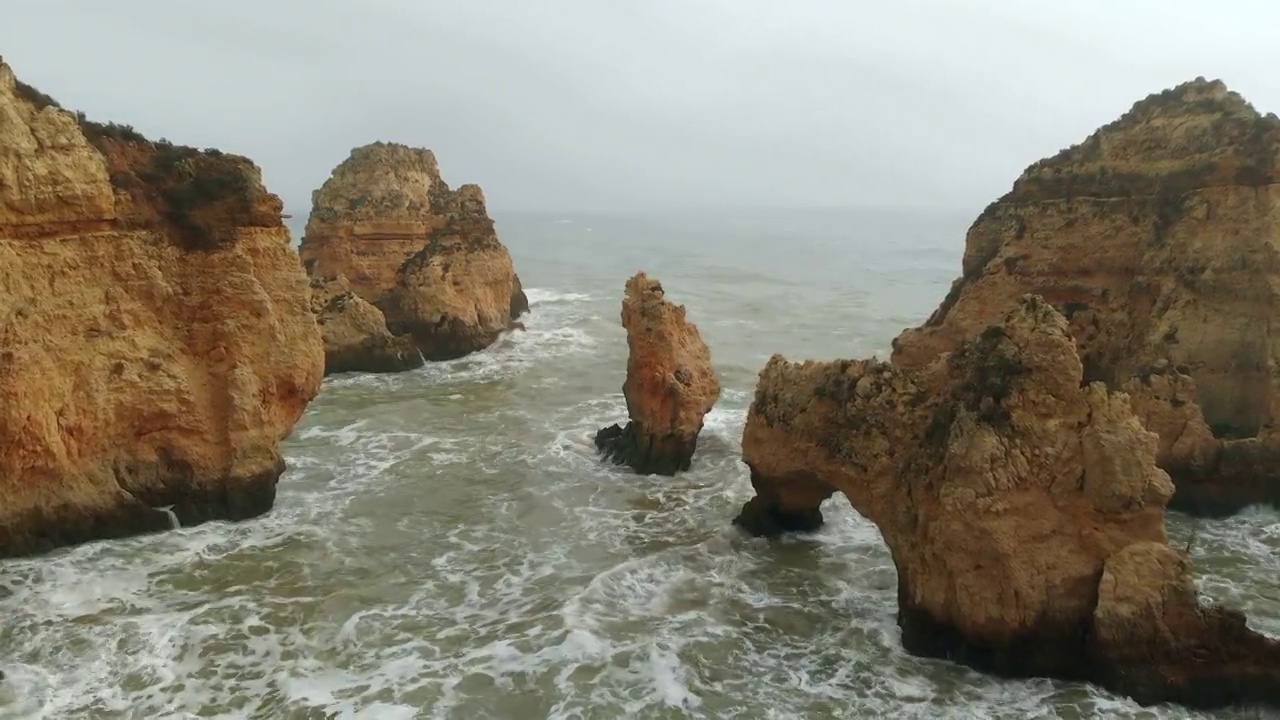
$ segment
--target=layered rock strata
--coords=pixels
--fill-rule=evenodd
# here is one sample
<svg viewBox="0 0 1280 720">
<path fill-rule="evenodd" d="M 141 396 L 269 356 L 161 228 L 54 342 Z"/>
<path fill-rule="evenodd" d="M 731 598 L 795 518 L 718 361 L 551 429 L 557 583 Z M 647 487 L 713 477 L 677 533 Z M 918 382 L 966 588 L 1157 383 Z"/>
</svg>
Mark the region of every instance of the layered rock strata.
<svg viewBox="0 0 1280 720">
<path fill-rule="evenodd" d="M 281 219 L 282 202 L 263 188 L 258 168 L 242 156 L 148 141 L 128 126 L 90 122 L 16 79 L 10 67 L 0 62 L 0 499 L 0 557 L 28 554 L 76 543 L 169 528 L 174 516 L 183 526 L 213 519 L 244 519 L 269 510 L 283 466 L 279 445 L 319 389 L 324 363 L 320 334 L 310 311 L 307 282 Z"/>
<path fill-rule="evenodd" d="M 660 282 L 642 272 L 627 280 L 621 314 L 622 325 L 626 329 L 629 349 L 626 378 L 623 387 L 630 419 L 626 426 L 613 425 L 602 429 L 595 435 L 595 443 L 605 457 L 619 464 L 625 464 L 644 474 L 673 475 L 690 467 L 704 419 L 719 397 L 720 385 L 711 363 L 710 352 L 694 324 L 687 320 L 685 308 L 667 300 Z"/>
<path fill-rule="evenodd" d="M 393 334 L 409 334 L 426 360 L 449 360 L 489 347 L 529 306 L 508 252 L 498 238 L 479 186 L 466 184 L 452 191 L 441 177 L 435 155 L 428 150 L 381 142 L 356 148 L 313 196 L 313 207 L 299 251 L 310 274 L 321 277 L 344 275 L 356 294 L 382 311 Z"/>
</svg>

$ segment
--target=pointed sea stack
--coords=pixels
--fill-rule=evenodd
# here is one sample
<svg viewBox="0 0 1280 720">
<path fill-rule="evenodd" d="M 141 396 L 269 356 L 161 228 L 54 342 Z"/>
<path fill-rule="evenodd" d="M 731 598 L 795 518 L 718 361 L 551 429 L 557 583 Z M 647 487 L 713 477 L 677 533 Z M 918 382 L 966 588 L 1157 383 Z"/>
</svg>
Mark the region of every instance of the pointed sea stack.
<svg viewBox="0 0 1280 720">
<path fill-rule="evenodd" d="M 382 311 L 392 334 L 408 334 L 426 360 L 448 360 L 481 350 L 492 344 L 529 307 L 507 250 L 499 240 L 479 186 L 464 185 L 452 191 L 441 177 L 436 159 L 430 150 L 380 142 L 354 149 L 313 196 L 313 208 L 299 252 L 309 273 L 316 277 L 345 276 L 353 292 Z"/>
<path fill-rule="evenodd" d="M 705 417 L 719 397 L 720 386 L 711 364 L 710 351 L 701 338 L 696 326 L 685 319 L 685 308 L 667 301 L 660 283 L 641 272 L 626 282 L 621 318 L 627 333 L 629 352 L 624 390 L 630 421 L 625 427 L 614 425 L 602 429 L 595 435 L 595 443 L 605 457 L 618 464 L 626 464 L 642 474 L 672 475 L 689 468 Z"/>
<path fill-rule="evenodd" d="M 1027 168 L 1009 193 L 987 207 L 968 232 L 961 276 L 927 324 L 896 339 L 892 360 L 902 366 L 923 366 L 996 321 L 1025 293 L 1040 294 L 1067 317 L 1083 361 L 1084 378 L 1143 395 L 1151 388 L 1180 404 L 1159 412 L 1146 399 L 1145 417 L 1183 417 L 1197 432 L 1184 437 L 1182 422 L 1162 422 L 1160 463 L 1178 487 L 1170 507 L 1198 514 L 1225 515 L 1252 503 L 1280 503 L 1280 333 L 1273 335 L 1273 319 L 1280 314 L 1280 119 L 1260 113 L 1221 82 L 1200 78 L 1137 102 L 1129 112 L 1076 145 Z"/>
<path fill-rule="evenodd" d="M 743 435 L 743 455 L 757 493 L 734 522 L 756 535 L 817 527 L 820 502 L 838 492 L 877 526 L 894 559 L 898 575 L 898 619 L 904 647 L 913 654 L 950 659 L 993 674 L 1016 677 L 1044 676 L 1095 682 L 1145 703 L 1176 702 L 1198 707 L 1258 702 L 1280 707 L 1280 642 L 1250 630 L 1239 612 L 1200 606 L 1185 556 L 1167 545 L 1163 512 L 1174 489 L 1167 474 L 1156 466 L 1158 438 L 1139 423 L 1127 395 L 1088 382 L 1066 319 L 1039 296 L 1026 296 L 999 322 L 924 366 L 904 368 L 874 360 L 790 363 L 776 355 L 762 371 Z"/>
<path fill-rule="evenodd" d="M 181 524 L 254 517 L 270 509 L 284 464 L 278 447 L 319 389 L 324 365 L 321 338 L 309 309 L 307 281 L 281 219 L 282 201 L 263 188 L 257 166 L 241 156 L 147 140 L 128 126 L 90 122 L 16 79 L 9 66 L 0 61 L 0 386 L 0 557 L 36 553 L 67 545 L 170 528 L 169 506 Z"/>
</svg>

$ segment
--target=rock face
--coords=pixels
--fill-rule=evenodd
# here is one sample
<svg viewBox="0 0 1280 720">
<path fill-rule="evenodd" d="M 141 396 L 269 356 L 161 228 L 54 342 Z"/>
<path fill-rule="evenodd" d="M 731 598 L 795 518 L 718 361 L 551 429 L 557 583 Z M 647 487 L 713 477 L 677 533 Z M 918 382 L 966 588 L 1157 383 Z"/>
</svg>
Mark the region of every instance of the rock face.
<svg viewBox="0 0 1280 720">
<path fill-rule="evenodd" d="M 905 647 L 913 653 L 950 658 L 996 674 L 1091 679 L 1149 702 L 1168 700 L 1211 705 L 1226 699 L 1280 700 L 1280 645 L 1245 630 L 1238 614 L 1200 608 L 1185 590 L 1186 567 L 1177 563 L 1143 575 L 1123 574 L 1128 566 L 1166 563 L 1177 555 L 1165 545 L 1164 508 L 1174 489 L 1166 473 L 1156 467 L 1158 436 L 1142 427 L 1127 396 L 1096 382 L 1082 385 L 1084 370 L 1065 318 L 1038 296 L 1020 298 L 1006 317 L 954 351 L 918 368 L 902 368 L 874 360 L 790 363 L 775 355 L 762 372 L 743 436 L 743 455 L 757 493 L 735 522 L 752 533 L 765 535 L 820 525 L 819 503 L 837 491 L 879 527 L 899 573 L 899 622 Z M 1205 667 L 1191 660 L 1203 650 L 1222 665 Z M 1226 694 L 1206 690 L 1211 682 L 1225 682 Z M 1151 597 L 1173 598 L 1167 603 L 1146 602 Z"/>
<path fill-rule="evenodd" d="M 685 319 L 685 309 L 666 300 L 661 284 L 641 271 L 626 283 L 621 318 L 628 337 L 629 355 L 624 390 L 630 421 L 625 427 L 615 425 L 599 430 L 594 441 L 604 455 L 616 463 L 629 465 L 640 473 L 670 475 L 689 468 L 705 417 L 719 397 L 720 386 L 711 364 L 710 352 L 695 326 Z"/>
<path fill-rule="evenodd" d="M 1024 293 L 1040 294 L 1067 316 L 1083 360 L 1085 380 L 1102 380 L 1114 389 L 1160 365 L 1179 369 L 1193 380 L 1205 423 L 1224 445 L 1224 459 L 1240 453 L 1257 459 L 1259 449 L 1278 446 L 1276 418 L 1280 410 L 1280 335 L 1271 335 L 1271 320 L 1280 310 L 1280 194 L 1275 183 L 1280 174 L 1280 119 L 1262 115 L 1220 82 L 1199 79 L 1147 98 L 1078 145 L 1028 167 L 1010 192 L 987 208 L 968 231 L 962 276 L 924 327 L 903 334 L 895 343 L 893 361 L 904 366 L 921 366 L 997 320 Z M 1215 512 L 1261 500 L 1280 500 L 1280 463 L 1256 467 L 1265 477 L 1226 478 L 1165 464 L 1179 489 L 1173 506 L 1192 511 Z M 1229 446 L 1245 438 L 1258 438 L 1235 450 Z"/>
<path fill-rule="evenodd" d="M 479 186 L 466 184 L 452 191 L 441 178 L 433 152 L 384 142 L 356 148 L 313 196 L 313 208 L 299 252 L 310 274 L 320 277 L 344 275 L 355 293 L 383 311 L 394 334 L 409 333 L 426 360 L 447 360 L 483 349 L 493 343 L 529 306 L 507 250 L 499 241 Z"/>
<path fill-rule="evenodd" d="M 170 528 L 169 506 L 182 524 L 253 517 L 270 509 L 283 465 L 278 446 L 319 389 L 324 364 L 321 338 L 308 306 L 307 282 L 281 220 L 281 200 L 263 189 L 258 169 L 244 157 L 147 141 L 127 126 L 95 124 L 59 108 L 50 98 L 17 81 L 9 67 L 0 61 L 0 499 L 0 556 L 30 554 L 69 544 Z"/>
<path fill-rule="evenodd" d="M 321 331 L 325 349 L 325 375 L 349 372 L 399 372 L 421 367 L 425 362 L 410 338 L 393 336 L 389 331 L 383 313 L 352 291 L 345 277 L 311 278 L 311 307 Z"/>
</svg>

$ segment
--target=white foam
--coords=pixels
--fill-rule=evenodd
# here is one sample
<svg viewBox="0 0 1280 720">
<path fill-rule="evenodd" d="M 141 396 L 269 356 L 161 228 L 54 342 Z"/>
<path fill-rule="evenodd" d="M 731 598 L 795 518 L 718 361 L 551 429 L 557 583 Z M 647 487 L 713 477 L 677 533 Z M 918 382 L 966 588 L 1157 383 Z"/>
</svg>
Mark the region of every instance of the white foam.
<svg viewBox="0 0 1280 720">
<path fill-rule="evenodd" d="M 581 293 L 539 288 L 525 288 L 524 291 L 531 307 L 537 305 L 542 305 L 556 303 L 574 303 L 592 299 L 592 295 Z"/>
<path fill-rule="evenodd" d="M 46 557 L 0 565 L 0 611 L 7 617 L 0 648 L 11 695 L 0 698 L 0 717 L 338 717 L 766 717 L 1027 718 L 1040 717 L 1199 718 L 1176 707 L 1145 710 L 1095 689 L 1066 683 L 998 681 L 951 665 L 905 655 L 896 625 L 896 572 L 877 529 L 837 497 L 825 504 L 826 527 L 811 536 L 769 541 L 742 537 L 728 523 L 753 490 L 741 465 L 740 438 L 754 382 L 733 364 L 720 400 L 707 417 L 692 470 L 672 478 L 645 477 L 600 461 L 591 438 L 600 427 L 626 419 L 621 384 L 626 348 L 614 317 L 602 322 L 591 296 L 533 289 L 526 332 L 513 332 L 482 353 L 404 374 L 333 377 L 284 448 L 288 466 L 274 511 L 250 523 L 211 523 L 148 537 L 83 546 Z M 1205 594 L 1257 610 L 1260 627 L 1274 626 L 1280 613 L 1268 600 L 1280 578 L 1280 516 L 1261 511 L 1202 526 L 1196 557 L 1239 556 L 1239 563 L 1200 577 Z"/>
</svg>

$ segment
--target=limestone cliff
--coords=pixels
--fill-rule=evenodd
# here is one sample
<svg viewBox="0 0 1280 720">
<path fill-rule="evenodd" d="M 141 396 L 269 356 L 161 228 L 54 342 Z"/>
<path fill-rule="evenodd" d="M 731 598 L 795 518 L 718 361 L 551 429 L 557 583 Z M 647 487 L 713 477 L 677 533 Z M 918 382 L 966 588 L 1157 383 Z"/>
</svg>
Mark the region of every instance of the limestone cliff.
<svg viewBox="0 0 1280 720">
<path fill-rule="evenodd" d="M 345 276 L 327 278 L 313 277 L 311 281 L 311 308 L 320 327 L 325 347 L 325 374 L 352 372 L 399 372 L 420 367 L 425 363 L 409 337 L 395 336 L 389 332 L 383 313 L 352 291 Z"/>
<path fill-rule="evenodd" d="M 1280 680 L 1280 646 L 1245 630 L 1227 632 L 1217 616 L 1235 623 L 1236 614 L 1196 607 L 1193 596 L 1174 619 L 1124 611 L 1130 622 L 1112 622 L 1121 610 L 1110 585 L 1100 594 L 1099 579 L 1136 543 L 1167 550 L 1163 510 L 1174 489 L 1166 473 L 1155 466 L 1159 440 L 1135 417 L 1129 397 L 1097 382 L 1082 385 L 1084 370 L 1065 318 L 1038 296 L 1017 300 L 1008 315 L 956 350 L 918 368 L 902 368 L 875 360 L 791 363 L 775 355 L 762 372 L 743 436 L 743 455 L 757 493 L 735 522 L 757 535 L 813 528 L 822 522 L 818 504 L 838 491 L 878 527 L 897 565 L 899 618 L 904 646 L 913 653 L 950 658 L 997 674 L 1092 679 L 1150 702 L 1171 700 L 1210 705 L 1225 699 L 1202 692 L 1207 683 L 1259 671 L 1273 684 Z M 1262 684 L 1232 687 L 1225 700 L 1258 699 L 1280 703 L 1280 693 Z M 1138 688 L 1123 680 L 1165 649 L 1170 658 Z M 1154 587 L 1134 578 L 1126 596 L 1165 592 L 1166 573 Z M 1205 648 L 1230 671 L 1199 666 L 1190 659 Z M 1186 634 L 1171 638 L 1164 630 L 1167 621 Z"/>
<path fill-rule="evenodd" d="M 641 271 L 626 283 L 621 315 L 622 323 L 627 332 L 629 351 L 626 379 L 623 386 L 630 422 L 624 427 L 614 425 L 597 432 L 595 443 L 605 456 L 619 464 L 628 464 L 639 472 L 672 475 L 689 467 L 705 417 L 720 396 L 720 386 L 711 363 L 710 352 L 694 324 L 686 320 L 685 308 L 667 301 L 661 283 Z"/>
<path fill-rule="evenodd" d="M 489 346 L 529 306 L 507 250 L 498 238 L 479 186 L 464 185 L 452 191 L 441 177 L 435 156 L 428 150 L 381 142 L 356 148 L 313 196 L 313 209 L 299 250 L 309 273 L 318 276 L 345 275 L 354 292 L 383 311 L 394 333 L 410 333 L 427 360 L 451 359 Z"/>
<path fill-rule="evenodd" d="M 1280 195 L 1275 182 L 1280 173 L 1280 119 L 1262 115 L 1220 82 L 1198 79 L 1137 102 L 1129 112 L 1082 142 L 1028 168 L 1008 193 L 987 208 L 968 230 L 962 276 L 924 327 L 903 334 L 894 344 L 893 362 L 913 367 L 925 364 L 997 320 L 1024 293 L 1041 294 L 1067 316 L 1083 360 L 1085 380 L 1101 380 L 1116 388 L 1158 363 L 1183 369 L 1194 381 L 1206 424 L 1223 441 L 1262 437 L 1251 445 L 1273 446 L 1280 403 L 1280 335 L 1271 335 L 1272 319 L 1280 310 Z M 1169 465 L 1180 491 L 1174 505 L 1197 511 L 1202 492 L 1183 493 L 1191 479 Z M 1280 500 L 1280 468 L 1265 469 L 1268 481 L 1250 480 L 1251 486 L 1273 485 Z M 1235 507 L 1264 498 L 1236 493 Z"/>
<path fill-rule="evenodd" d="M 270 509 L 283 465 L 278 447 L 319 388 L 323 367 L 322 341 L 308 306 L 308 285 L 280 218 L 281 201 L 262 187 L 258 169 L 243 157 L 147 141 L 127 126 L 98 124 L 61 109 L 49 98 L 16 80 L 10 68 L 0 61 L 0 499 L 0 557 L 26 554 L 74 543 L 169 528 L 168 506 L 183 524 L 250 517 Z"/>
</svg>

